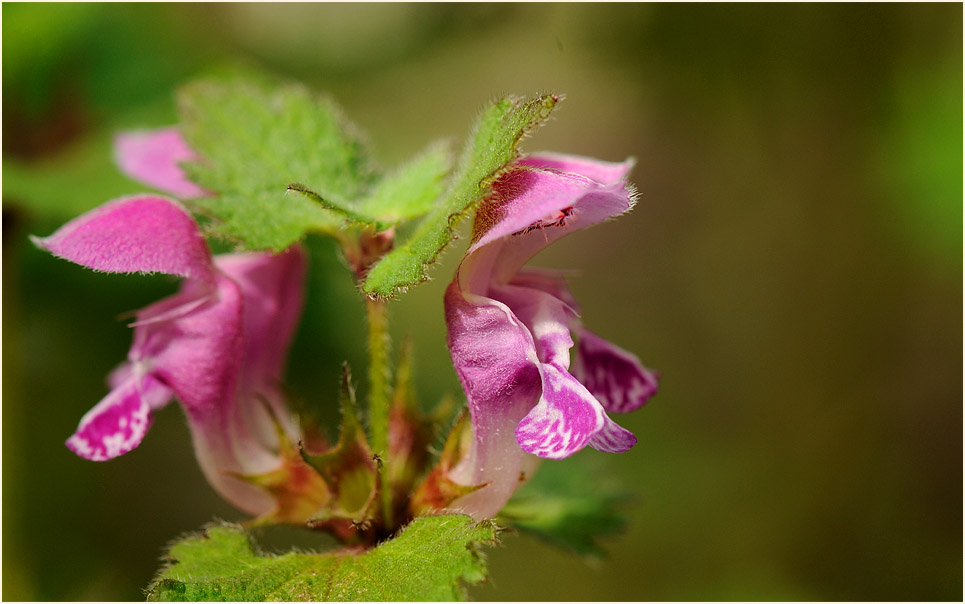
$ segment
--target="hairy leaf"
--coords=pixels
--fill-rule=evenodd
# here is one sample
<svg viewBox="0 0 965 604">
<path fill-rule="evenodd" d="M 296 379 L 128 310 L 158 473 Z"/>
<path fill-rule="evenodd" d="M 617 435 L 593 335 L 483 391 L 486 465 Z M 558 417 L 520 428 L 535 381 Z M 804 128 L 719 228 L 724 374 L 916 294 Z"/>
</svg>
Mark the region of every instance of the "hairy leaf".
<svg viewBox="0 0 965 604">
<path fill-rule="evenodd" d="M 185 165 L 191 179 L 216 195 L 192 201 L 193 208 L 216 219 L 212 227 L 215 233 L 240 242 L 245 248 L 282 250 L 309 231 L 333 232 L 344 222 L 344 216 L 305 196 L 288 191 L 288 185 L 298 182 L 337 208 L 352 208 L 374 182 L 377 176 L 362 139 L 331 102 L 317 98 L 303 87 L 291 84 L 272 87 L 239 79 L 209 79 L 188 85 L 179 92 L 179 104 L 183 133 L 191 146 L 203 159 Z"/>
<path fill-rule="evenodd" d="M 486 577 L 485 563 L 476 550 L 479 544 L 495 541 L 495 529 L 491 524 L 475 525 L 469 517 L 460 514 L 417 518 L 396 537 L 365 553 L 310 554 L 293 552 L 282 555 L 266 555 L 258 552 L 247 534 L 237 525 L 209 526 L 203 534 L 188 537 L 174 544 L 168 553 L 169 566 L 161 572 L 147 591 L 148 599 L 154 601 L 446 601 L 465 599 L 463 583 L 478 583 Z"/>
<path fill-rule="evenodd" d="M 380 181 L 359 205 L 359 211 L 363 214 L 377 218 L 384 223 L 394 223 L 422 216 L 431 210 L 434 203 L 444 191 L 445 180 L 452 168 L 452 152 L 448 143 L 436 143 L 423 153 Z"/>
<path fill-rule="evenodd" d="M 487 193 L 491 184 L 504 168 L 516 159 L 519 142 L 528 131 L 544 122 L 561 98 L 551 94 L 525 99 L 503 98 L 492 103 L 484 111 L 473 129 L 456 171 L 443 194 L 406 242 L 388 254 L 371 269 L 363 286 L 363 292 L 371 297 L 389 298 L 410 286 L 427 280 L 427 267 L 435 261 L 441 251 L 455 236 L 453 228 L 459 219 L 475 206 Z"/>
</svg>

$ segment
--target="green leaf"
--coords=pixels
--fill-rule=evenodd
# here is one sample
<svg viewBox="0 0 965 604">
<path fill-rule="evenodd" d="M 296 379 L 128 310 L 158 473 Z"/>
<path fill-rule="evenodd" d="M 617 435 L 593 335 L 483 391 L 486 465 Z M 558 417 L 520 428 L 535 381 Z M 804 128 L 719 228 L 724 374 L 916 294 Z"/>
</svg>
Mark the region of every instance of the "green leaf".
<svg viewBox="0 0 965 604">
<path fill-rule="evenodd" d="M 310 231 L 333 232 L 343 224 L 345 217 L 304 196 L 288 192 L 288 185 L 298 182 L 338 208 L 353 208 L 377 178 L 360 137 L 331 102 L 317 98 L 302 86 L 291 84 L 274 86 L 238 79 L 209 79 L 188 85 L 179 92 L 179 107 L 184 137 L 203 160 L 184 165 L 191 179 L 217 195 L 192 201 L 193 208 L 216 219 L 212 227 L 215 233 L 241 243 L 245 249 L 284 249 Z"/>
<path fill-rule="evenodd" d="M 324 197 L 300 183 L 293 183 L 288 185 L 287 189 L 303 195 L 314 202 L 320 207 L 340 215 L 349 221 L 365 225 L 371 225 L 377 227 L 378 230 L 383 230 L 389 226 L 373 217 L 365 215 L 357 211 L 350 206 Z"/>
<path fill-rule="evenodd" d="M 149 601 L 446 601 L 466 599 L 463 583 L 478 583 L 486 578 L 485 562 L 476 551 L 479 544 L 495 542 L 495 528 L 490 524 L 475 525 L 469 516 L 444 515 L 417 518 L 396 537 L 363 554 L 344 552 L 325 554 L 288 553 L 283 555 L 266 555 L 259 552 L 243 529 L 236 525 L 209 526 L 201 535 L 190 536 L 174 544 L 167 555 L 169 566 L 161 572 L 147 591 Z"/>
<path fill-rule="evenodd" d="M 598 538 L 621 533 L 626 524 L 621 508 L 630 498 L 628 494 L 600 479 L 601 474 L 568 461 L 542 465 L 531 481 L 521 489 L 501 511 L 497 520 L 522 532 L 530 534 L 550 544 L 579 554 L 597 558 L 605 556 L 605 551 L 598 542 Z"/>
<path fill-rule="evenodd" d="M 474 207 L 487 193 L 491 184 L 508 164 L 516 159 L 519 142 L 526 133 L 546 120 L 560 99 L 554 95 L 542 95 L 532 98 L 516 99 L 507 97 L 497 100 L 485 109 L 473 130 L 455 173 L 445 192 L 406 242 L 388 254 L 370 270 L 362 289 L 365 294 L 378 298 L 389 298 L 410 286 L 426 280 L 428 266 L 434 262 L 442 250 L 455 236 L 453 228 L 461 217 Z"/>
<path fill-rule="evenodd" d="M 359 205 L 360 212 L 366 215 L 375 217 L 385 223 L 394 223 L 412 219 L 424 215 L 432 209 L 434 203 L 444 191 L 445 180 L 452 168 L 452 153 L 450 144 L 442 142 L 433 145 L 424 153 L 384 178 Z"/>
</svg>

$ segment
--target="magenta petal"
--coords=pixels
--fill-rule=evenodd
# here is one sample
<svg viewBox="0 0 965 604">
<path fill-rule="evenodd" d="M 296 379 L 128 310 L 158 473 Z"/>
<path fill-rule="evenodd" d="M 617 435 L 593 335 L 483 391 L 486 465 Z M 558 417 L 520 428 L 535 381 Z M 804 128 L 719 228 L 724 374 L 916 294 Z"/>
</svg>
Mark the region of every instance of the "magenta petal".
<svg viewBox="0 0 965 604">
<path fill-rule="evenodd" d="M 244 337 L 242 323 L 243 302 L 239 287 L 229 278 L 218 274 L 215 292 L 207 296 L 205 304 L 169 320 L 155 321 L 145 320 L 168 312 L 173 308 L 190 307 L 199 296 L 190 281 L 184 283 L 180 292 L 138 312 L 139 325 L 135 329 L 134 341 L 129 356 L 130 361 L 148 363 L 152 374 L 172 388 L 192 420 L 212 414 L 224 413 L 233 406 L 241 363 Z"/>
<path fill-rule="evenodd" d="M 77 431 L 66 441 L 66 446 L 79 456 L 92 461 L 106 461 L 127 453 L 139 445 L 151 424 L 151 410 L 170 399 L 171 391 L 148 375 L 139 380 L 133 375 L 113 390 L 81 419 Z"/>
<path fill-rule="evenodd" d="M 197 159 L 197 155 L 190 149 L 177 130 L 174 127 L 150 131 L 124 133 L 117 136 L 115 142 L 116 155 L 118 163 L 122 170 L 134 179 L 165 192 L 181 198 L 190 198 L 203 196 L 206 192 L 194 183 L 188 180 L 178 163 Z"/>
<path fill-rule="evenodd" d="M 541 290 L 525 287 L 507 285 L 492 287 L 490 292 L 493 297 L 505 303 L 525 325 L 532 335 L 540 362 L 552 364 L 564 370 L 568 369 L 570 362 L 569 351 L 573 344 L 568 322 L 573 318 L 572 311 L 560 300 L 554 296 Z"/>
<path fill-rule="evenodd" d="M 122 273 L 147 272 L 160 272 L 210 283 L 213 279 L 213 268 L 208 247 L 191 215 L 175 201 L 155 196 L 139 196 L 112 201 L 82 215 L 66 224 L 48 238 L 32 238 L 35 244 L 59 257 L 95 270 Z"/>
<path fill-rule="evenodd" d="M 569 285 L 566 279 L 567 274 L 563 271 L 543 268 L 523 267 L 511 279 L 510 284 L 537 289 L 555 297 L 563 303 L 574 318 L 578 318 L 582 309 L 570 290 Z"/>
<path fill-rule="evenodd" d="M 238 387 L 239 397 L 236 437 L 249 442 L 253 439 L 260 443 L 259 449 L 277 449 L 277 437 L 272 421 L 263 407 L 266 403 L 272 408 L 278 421 L 289 431 L 291 437 L 297 441 L 296 429 L 279 390 L 286 355 L 295 331 L 302 307 L 306 264 L 303 250 L 296 246 L 280 254 L 262 253 L 247 253 L 216 256 L 215 261 L 217 267 L 240 287 L 244 301 L 243 322 L 245 341 Z"/>
<path fill-rule="evenodd" d="M 550 224 L 559 218 L 558 213 L 574 204 L 587 193 L 602 188 L 597 184 L 579 175 L 535 169 L 525 169 L 515 168 L 503 175 L 494 183 L 492 197 L 477 210 L 475 234 L 480 235 L 469 249 L 467 255 L 484 246 L 505 237 L 519 237 L 535 234 L 540 237 L 556 232 L 563 227 Z M 480 229 L 481 224 L 489 227 L 484 230 Z M 571 222 L 564 218 L 563 225 Z"/>
<path fill-rule="evenodd" d="M 445 297 L 450 353 L 466 393 L 473 422 L 474 443 L 471 451 L 449 475 L 462 485 L 487 481 L 490 485 L 455 502 L 468 505 L 467 512 L 477 518 L 493 517 L 529 472 L 521 472 L 518 482 L 512 477 L 533 456 L 562 459 L 589 445 L 607 452 L 623 452 L 637 442 L 633 435 L 609 419 L 601 402 L 569 371 L 574 329 L 579 329 L 579 309 L 561 272 L 522 268 L 540 249 L 569 233 L 593 225 L 630 209 L 635 201 L 632 188 L 624 179 L 634 162 L 613 163 L 562 155 L 540 155 L 522 158 L 493 184 L 492 195 L 478 208 L 473 229 L 473 240 Z M 617 365 L 615 361 L 593 348 L 587 355 L 590 363 Z M 625 379 L 629 392 L 620 394 L 636 401 L 639 384 Z M 507 426 L 513 417 L 520 418 L 512 429 L 513 443 L 507 442 Z M 620 361 L 627 360 L 609 350 Z"/>
<path fill-rule="evenodd" d="M 644 367 L 636 356 L 585 329 L 581 329 L 579 334 L 578 355 L 572 372 L 600 402 L 607 411 L 621 413 L 632 411 L 644 405 L 658 390 L 658 377 L 656 373 Z"/>
<path fill-rule="evenodd" d="M 564 172 L 579 174 L 598 183 L 606 185 L 618 183 L 627 177 L 635 162 L 632 158 L 621 162 L 608 162 L 586 157 L 552 153 L 539 153 L 524 156 L 517 164 Z"/>
<path fill-rule="evenodd" d="M 605 417 L 604 425 L 602 429 L 589 441 L 589 445 L 598 450 L 603 452 L 614 453 L 621 453 L 625 452 L 634 446 L 637 441 L 636 437 L 629 431 L 621 427 L 608 417 Z"/>
<path fill-rule="evenodd" d="M 280 377 L 284 361 L 302 309 L 306 263 L 305 252 L 299 247 L 295 246 L 280 254 L 260 253 L 245 253 L 217 256 L 214 261 L 218 269 L 233 280 L 241 289 L 245 304 L 243 318 L 246 341 L 244 359 L 246 376 L 255 378 L 255 382 L 275 384 Z"/>
<path fill-rule="evenodd" d="M 481 296 L 462 296 L 455 280 L 447 290 L 445 299 L 449 346 L 455 368 L 466 393 L 472 420 L 473 440 L 468 456 L 451 472 L 450 478 L 463 485 L 488 485 L 454 502 L 452 507 L 479 520 L 494 517 L 506 503 L 520 484 L 521 476 L 528 477 L 534 467 L 535 459 L 525 454 L 517 445 L 514 432 L 517 425 L 539 399 L 540 381 L 534 344 L 528 331 L 504 304 Z"/>
<path fill-rule="evenodd" d="M 493 275 L 496 280 L 507 281 L 536 253 L 551 243 L 568 234 L 596 224 L 627 211 L 634 205 L 633 193 L 623 180 L 612 184 L 601 184 L 580 174 L 520 167 L 509 171 L 493 184 L 493 196 L 478 208 L 474 228 L 474 242 L 467 252 L 467 256 L 486 246 L 502 246 L 498 253 L 499 257 L 493 268 Z"/>
<path fill-rule="evenodd" d="M 554 234 L 584 228 L 626 211 L 633 205 L 633 194 L 624 179 L 633 163 L 631 159 L 621 163 L 601 162 L 587 158 L 559 155 L 539 155 L 523 158 L 493 184 L 492 198 L 478 209 L 474 234 L 477 238 L 469 252 L 504 237 L 529 238 L 552 239 Z"/>
<path fill-rule="evenodd" d="M 267 494 L 232 477 L 229 473 L 262 473 L 278 466 L 277 441 L 271 439 L 272 424 L 263 408 L 263 401 L 245 387 L 250 379 L 243 364 L 245 345 L 243 318 L 245 307 L 244 292 L 233 279 L 218 272 L 214 291 L 202 297 L 203 304 L 197 306 L 198 292 L 191 282 L 185 282 L 180 292 L 139 312 L 134 342 L 129 357 L 132 363 L 146 366 L 153 376 L 167 384 L 179 399 L 187 415 L 198 463 L 210 483 L 219 494 L 239 509 L 255 515 L 270 511 L 272 502 Z M 248 420 L 258 416 L 261 425 Z M 287 412 L 278 415 L 287 419 Z"/>
<path fill-rule="evenodd" d="M 573 376 L 551 365 L 542 365 L 542 395 L 538 403 L 517 426 L 515 433 L 520 447 L 525 451 L 545 458 L 558 459 L 568 457 L 586 446 L 594 436 L 604 426 L 605 415 L 601 406 L 583 386 Z"/>
</svg>

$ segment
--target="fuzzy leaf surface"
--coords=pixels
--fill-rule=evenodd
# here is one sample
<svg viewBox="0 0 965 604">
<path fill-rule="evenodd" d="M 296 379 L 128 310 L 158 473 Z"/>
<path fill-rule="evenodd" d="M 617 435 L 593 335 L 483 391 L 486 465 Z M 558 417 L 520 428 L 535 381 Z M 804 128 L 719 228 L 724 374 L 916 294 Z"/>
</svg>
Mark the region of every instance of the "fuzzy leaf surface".
<svg viewBox="0 0 965 604">
<path fill-rule="evenodd" d="M 184 165 L 191 179 L 216 195 L 191 201 L 193 208 L 216 219 L 211 227 L 215 234 L 240 243 L 244 249 L 284 249 L 310 231 L 333 232 L 344 222 L 343 216 L 304 196 L 286 191 L 289 184 L 299 182 L 335 206 L 352 208 L 362 198 L 377 176 L 362 139 L 330 101 L 316 97 L 302 86 L 291 84 L 273 86 L 240 79 L 209 79 L 189 84 L 180 91 L 178 101 L 183 136 L 202 159 Z"/>
<path fill-rule="evenodd" d="M 365 215 L 374 217 L 383 223 L 395 223 L 419 217 L 429 212 L 433 207 L 434 203 L 444 191 L 447 177 L 452 169 L 452 152 L 448 144 L 440 142 L 432 145 L 424 152 L 395 171 L 387 175 L 373 187 L 368 196 L 359 203 L 359 212 Z"/>
<path fill-rule="evenodd" d="M 410 286 L 426 280 L 428 266 L 434 262 L 442 250 L 455 236 L 453 226 L 487 194 L 491 184 L 504 168 L 517 158 L 519 142 L 526 133 L 546 120 L 561 98 L 555 95 L 542 95 L 537 97 L 517 99 L 508 97 L 492 102 L 483 112 L 472 131 L 468 143 L 444 192 L 412 234 L 404 243 L 388 254 L 370 270 L 362 289 L 364 293 L 375 298 L 390 298 Z"/>
<path fill-rule="evenodd" d="M 153 601 L 448 601 L 466 599 L 463 583 L 478 583 L 486 577 L 485 563 L 476 550 L 479 544 L 495 541 L 495 528 L 491 525 L 476 525 L 468 516 L 446 515 L 417 518 L 396 537 L 363 554 L 355 555 L 349 553 L 311 554 L 293 552 L 282 555 L 265 555 L 258 552 L 243 529 L 235 525 L 210 526 L 202 535 L 190 536 L 174 544 L 169 551 L 170 566 L 162 571 L 148 590 L 148 600 Z"/>
</svg>

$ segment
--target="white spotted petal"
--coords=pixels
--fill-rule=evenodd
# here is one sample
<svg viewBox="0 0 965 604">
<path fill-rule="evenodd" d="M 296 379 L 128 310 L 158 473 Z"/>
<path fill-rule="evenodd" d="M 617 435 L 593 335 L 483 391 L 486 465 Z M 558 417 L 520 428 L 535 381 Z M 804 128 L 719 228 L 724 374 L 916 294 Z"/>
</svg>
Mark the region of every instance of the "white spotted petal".
<svg viewBox="0 0 965 604">
<path fill-rule="evenodd" d="M 541 369 L 542 394 L 538 403 L 517 426 L 515 433 L 518 442 L 523 451 L 550 459 L 560 459 L 570 456 L 585 447 L 603 427 L 606 421 L 602 406 L 593 397 L 580 382 L 567 372 L 551 364 L 542 364 Z"/>
</svg>

